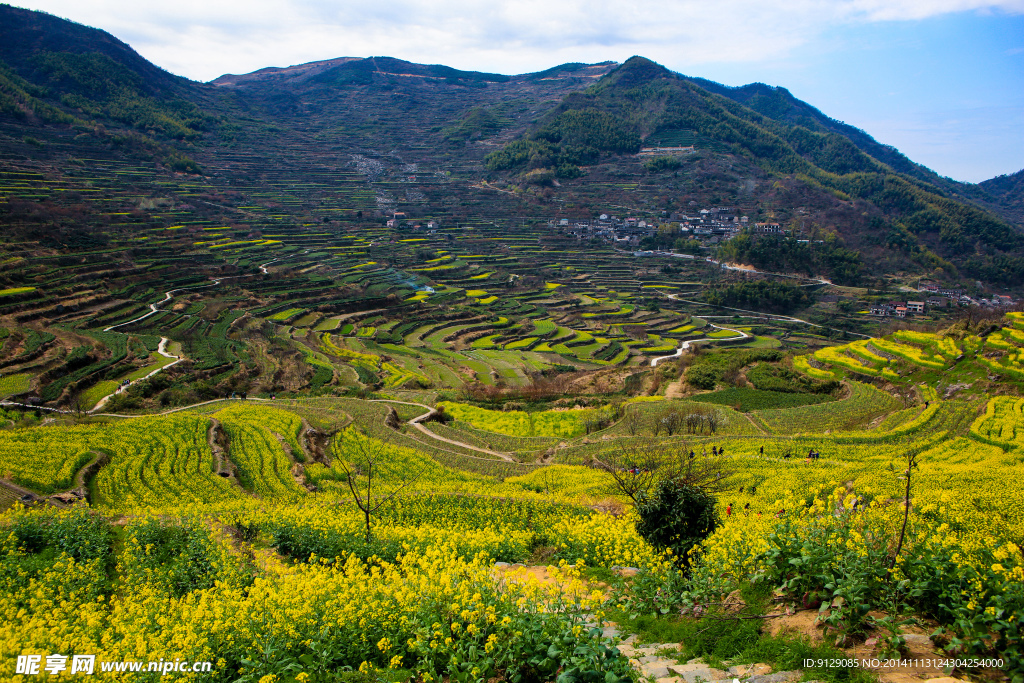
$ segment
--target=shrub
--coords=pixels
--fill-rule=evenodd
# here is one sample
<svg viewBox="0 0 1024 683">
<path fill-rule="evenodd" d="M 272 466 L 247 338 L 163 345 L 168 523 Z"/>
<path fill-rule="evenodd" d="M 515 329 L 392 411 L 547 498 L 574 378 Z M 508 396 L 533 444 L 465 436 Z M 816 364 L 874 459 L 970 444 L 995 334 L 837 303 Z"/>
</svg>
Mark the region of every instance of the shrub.
<svg viewBox="0 0 1024 683">
<path fill-rule="evenodd" d="M 636 508 L 639 519 L 636 525 L 637 533 L 656 548 L 671 550 L 679 566 L 686 572 L 699 558 L 698 545 L 706 539 L 716 530 L 720 522 L 714 497 L 699 487 L 683 483 L 675 479 L 669 479 L 659 482 L 653 495 L 641 498 Z"/>
<path fill-rule="evenodd" d="M 686 381 L 692 386 L 696 388 L 710 390 L 715 388 L 717 381 L 717 374 L 713 368 L 706 365 L 694 365 L 686 370 Z"/>
</svg>

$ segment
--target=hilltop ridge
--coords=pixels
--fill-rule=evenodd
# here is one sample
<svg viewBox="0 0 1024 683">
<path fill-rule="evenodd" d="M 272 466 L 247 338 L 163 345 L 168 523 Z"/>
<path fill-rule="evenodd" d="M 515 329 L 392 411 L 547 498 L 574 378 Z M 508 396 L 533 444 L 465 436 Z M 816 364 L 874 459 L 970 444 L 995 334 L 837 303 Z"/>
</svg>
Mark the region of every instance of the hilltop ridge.
<svg viewBox="0 0 1024 683">
<path fill-rule="evenodd" d="M 624 207 L 651 226 L 670 225 L 692 205 L 730 207 L 756 224 L 776 225 L 800 239 L 825 240 L 861 254 L 863 276 L 877 279 L 908 272 L 956 283 L 980 281 L 990 287 L 1018 287 L 1024 280 L 1024 228 L 1012 223 L 1016 204 L 995 186 L 970 186 L 946 180 L 861 131 L 833 119 L 779 87 L 751 84 L 734 88 L 677 73 L 638 55 L 622 63 L 568 63 L 535 73 L 508 75 L 413 63 L 390 57 L 344 57 L 221 77 L 208 84 L 190 82 L 157 68 L 110 34 L 39 13 L 3 5 L 0 106 L 13 150 L 27 158 L 66 168 L 60 160 L 94 156 L 95 144 L 161 165 L 164 169 L 209 177 L 226 188 L 259 176 L 265 168 L 285 169 L 296 188 L 324 168 L 352 163 L 353 156 L 374 159 L 366 190 L 377 199 L 348 207 L 354 213 L 398 211 L 426 213 L 449 219 L 504 220 L 516 214 L 547 221 L 554 207 L 566 218 L 589 217 Z M 413 184 L 396 193 L 375 182 L 411 176 L 401 168 L 421 169 Z M 291 219 L 305 221 L 319 201 L 307 196 Z M 784 261 L 783 244 L 764 243 L 766 258 Z M 230 208 L 224 218 L 245 221 L 253 209 Z M 424 179 L 443 175 L 455 181 L 441 185 Z M 853 272 L 841 264 L 820 273 Z"/>
</svg>

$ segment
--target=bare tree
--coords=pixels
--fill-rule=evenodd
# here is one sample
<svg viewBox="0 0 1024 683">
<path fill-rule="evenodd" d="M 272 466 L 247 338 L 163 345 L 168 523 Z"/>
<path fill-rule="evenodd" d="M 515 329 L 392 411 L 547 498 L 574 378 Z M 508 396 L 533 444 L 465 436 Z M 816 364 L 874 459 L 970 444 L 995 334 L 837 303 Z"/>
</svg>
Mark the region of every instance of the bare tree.
<svg viewBox="0 0 1024 683">
<path fill-rule="evenodd" d="M 335 461 L 340 463 L 345 472 L 353 501 L 365 517 L 365 540 L 370 543 L 372 518 L 375 513 L 420 478 L 422 473 L 419 467 L 410 467 L 408 462 L 396 463 L 390 440 L 390 432 L 385 432 L 381 438 L 374 438 L 362 433 L 353 426 L 340 433 L 340 454 L 337 440 L 331 443 Z"/>
<path fill-rule="evenodd" d="M 615 447 L 602 455 L 603 460 L 595 460 L 596 464 L 611 475 L 614 481 L 614 489 L 630 498 L 635 504 L 652 491 L 656 483 L 663 474 L 659 471 L 663 463 L 663 452 L 660 444 L 653 439 L 644 438 L 619 439 Z"/>
<path fill-rule="evenodd" d="M 663 427 L 669 436 L 673 436 L 681 428 L 683 421 L 683 417 L 677 409 L 670 409 L 661 415 L 661 422 Z"/>
<path fill-rule="evenodd" d="M 671 480 L 699 488 L 713 494 L 727 490 L 730 486 L 730 479 L 733 472 L 725 456 L 696 452 L 688 442 L 675 440 L 663 442 L 653 438 L 636 438 L 632 439 L 618 439 L 615 446 L 601 455 L 601 459 L 595 459 L 595 464 L 610 474 L 613 480 L 612 490 L 631 499 L 635 504 L 652 493 L 662 480 Z"/>
<path fill-rule="evenodd" d="M 626 431 L 630 436 L 636 436 L 641 429 L 643 420 L 638 410 L 634 409 L 627 409 L 623 418 L 623 424 Z"/>
<path fill-rule="evenodd" d="M 911 506 L 912 474 L 914 469 L 918 467 L 917 457 L 918 453 L 913 450 L 905 454 L 906 460 L 906 468 L 898 478 L 905 480 L 905 493 L 903 503 L 904 509 L 903 520 L 897 544 L 890 565 L 890 569 L 894 568 L 901 552 L 905 539 Z M 896 474 L 895 467 L 890 464 L 890 470 Z"/>
<path fill-rule="evenodd" d="M 721 416 L 717 410 L 709 407 L 700 406 L 691 408 L 689 412 L 682 419 L 688 433 L 697 434 L 706 431 L 712 435 L 716 433 L 721 421 Z"/>
</svg>

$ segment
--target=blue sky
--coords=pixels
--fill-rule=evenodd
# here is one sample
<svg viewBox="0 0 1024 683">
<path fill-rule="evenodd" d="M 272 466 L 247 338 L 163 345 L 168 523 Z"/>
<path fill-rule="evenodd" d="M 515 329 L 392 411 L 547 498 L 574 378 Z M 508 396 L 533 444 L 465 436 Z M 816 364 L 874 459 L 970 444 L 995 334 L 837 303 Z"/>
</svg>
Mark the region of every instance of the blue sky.
<svg viewBox="0 0 1024 683">
<path fill-rule="evenodd" d="M 107 30 L 168 71 L 204 82 L 220 75 L 344 56 L 388 55 L 417 62 L 504 73 L 524 73 L 571 61 L 621 61 L 639 53 L 682 73 L 736 85 L 757 81 L 782 86 L 828 115 L 863 129 L 881 142 L 895 146 L 908 157 L 954 179 L 974 182 L 1024 168 L 1024 0 L 561 0 L 379 0 L 373 3 L 341 0 L 178 0 L 173 3 L 151 0 L 13 0 L 17 4 Z"/>
<path fill-rule="evenodd" d="M 701 65 L 699 75 L 734 86 L 753 80 L 782 86 L 830 116 L 865 130 L 881 142 L 895 146 L 910 158 L 954 179 L 976 182 L 1003 173 L 1012 173 L 1024 167 L 1024 15 L 963 12 L 915 21 L 887 21 L 832 28 L 779 59 L 755 63 L 718 63 Z"/>
</svg>

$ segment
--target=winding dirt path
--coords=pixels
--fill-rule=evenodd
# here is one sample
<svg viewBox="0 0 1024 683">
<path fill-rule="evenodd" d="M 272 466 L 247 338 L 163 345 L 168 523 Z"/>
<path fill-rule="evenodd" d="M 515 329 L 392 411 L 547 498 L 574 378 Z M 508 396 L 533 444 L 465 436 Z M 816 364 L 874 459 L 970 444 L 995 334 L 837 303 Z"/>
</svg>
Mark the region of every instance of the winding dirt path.
<svg viewBox="0 0 1024 683">
<path fill-rule="evenodd" d="M 724 306 L 715 306 L 718 308 L 745 313 L 777 321 L 794 322 L 822 329 L 831 330 L 838 332 L 843 332 L 870 340 L 872 336 L 843 330 L 839 330 L 790 316 L 786 316 Z M 656 290 L 663 294 L 668 298 L 686 303 L 701 305 L 706 305 L 706 302 L 684 299 L 675 294 L 666 292 L 663 290 Z"/>
<path fill-rule="evenodd" d="M 505 461 L 510 462 L 519 463 L 511 455 L 504 453 L 478 447 L 468 444 L 443 437 L 428 429 L 421 423 L 436 412 L 433 408 L 422 404 L 410 402 L 385 399 L 374 399 L 373 402 L 395 403 L 398 404 L 415 406 L 425 409 L 427 412 L 408 421 L 408 424 L 432 439 L 462 448 L 494 456 Z"/>
<path fill-rule="evenodd" d="M 414 406 L 422 408 L 428 412 L 409 420 L 408 423 L 425 435 L 435 440 L 469 450 L 490 455 L 505 461 L 522 464 L 508 453 L 493 451 L 443 437 L 434 433 L 425 427 L 421 422 L 434 412 L 432 408 L 423 404 L 387 399 L 373 399 L 369 402 L 393 403 Z M 135 418 L 156 415 L 165 415 L 215 403 L 239 401 L 241 399 L 214 399 L 207 401 L 171 409 L 156 413 L 150 413 L 135 415 L 109 413 L 103 414 L 108 417 Z M 60 414 L 74 415 L 79 414 L 75 411 L 52 408 L 8 401 L 0 401 L 0 407 L 13 406 L 45 411 Z M 247 401 L 274 404 L 273 400 L 264 398 L 250 397 Z"/>
<path fill-rule="evenodd" d="M 684 341 L 676 351 L 675 353 L 667 356 L 658 357 L 651 359 L 651 367 L 655 367 L 660 361 L 668 360 L 680 357 L 693 343 L 712 343 L 722 341 L 730 341 L 738 338 L 745 339 L 751 336 L 743 331 L 738 329 L 719 326 L 709 323 L 710 326 L 720 330 L 726 330 L 735 332 L 741 337 L 732 337 L 721 339 L 701 339 Z"/>
<path fill-rule="evenodd" d="M 175 359 L 171 363 L 158 367 L 143 377 L 136 381 L 141 381 L 147 379 L 168 368 L 182 361 L 182 357 L 173 355 L 167 352 L 166 346 L 170 339 L 161 336 L 161 340 L 158 346 L 157 353 L 167 358 Z M 92 413 L 100 411 L 112 397 L 126 390 L 131 385 L 119 386 L 116 391 L 100 399 L 94 407 L 87 412 Z"/>
</svg>

